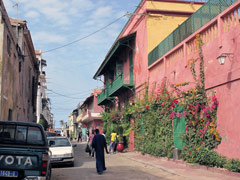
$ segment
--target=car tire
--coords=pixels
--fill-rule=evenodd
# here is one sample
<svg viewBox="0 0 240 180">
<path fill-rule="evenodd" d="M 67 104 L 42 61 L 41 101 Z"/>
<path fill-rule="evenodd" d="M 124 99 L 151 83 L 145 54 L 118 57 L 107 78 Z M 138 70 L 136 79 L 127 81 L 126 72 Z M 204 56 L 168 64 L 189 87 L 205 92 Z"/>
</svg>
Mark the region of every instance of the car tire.
<svg viewBox="0 0 240 180">
<path fill-rule="evenodd" d="M 73 162 L 69 165 L 72 167 L 74 167 L 74 162 Z"/>
</svg>

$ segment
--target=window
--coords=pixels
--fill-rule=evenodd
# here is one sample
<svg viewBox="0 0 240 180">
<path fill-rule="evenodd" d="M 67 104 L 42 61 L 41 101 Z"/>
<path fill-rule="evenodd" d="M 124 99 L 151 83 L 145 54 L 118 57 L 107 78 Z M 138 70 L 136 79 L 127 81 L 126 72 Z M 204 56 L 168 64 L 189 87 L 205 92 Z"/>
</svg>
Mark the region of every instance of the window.
<svg viewBox="0 0 240 180">
<path fill-rule="evenodd" d="M 8 121 L 11 121 L 12 119 L 12 109 L 9 109 L 8 116 Z"/>
<path fill-rule="evenodd" d="M 34 127 L 28 127 L 27 143 L 30 144 L 36 144 L 41 145 L 43 142 L 43 138 L 40 130 L 38 129 L 40 128 Z"/>
<path fill-rule="evenodd" d="M 10 144 L 15 143 L 15 144 L 34 145 L 45 145 L 41 130 L 37 127 L 26 126 L 22 125 L 8 125 L 2 124 L 4 125 L 0 125 L 0 142 L 3 144 Z"/>
<path fill-rule="evenodd" d="M 19 72 L 21 72 L 21 62 L 19 62 Z"/>
<path fill-rule="evenodd" d="M 25 143 L 26 139 L 27 131 L 27 127 L 25 126 L 17 126 L 16 131 L 16 140 L 19 141 L 24 141 Z"/>
<path fill-rule="evenodd" d="M 8 55 L 10 55 L 11 43 L 10 37 L 7 35 L 7 49 Z"/>
<path fill-rule="evenodd" d="M 55 142 L 52 146 L 51 144 L 51 147 L 58 147 L 71 146 L 71 145 L 68 139 L 66 138 L 50 138 L 48 139 L 48 143 L 49 145 L 50 141 L 54 141 Z"/>
<path fill-rule="evenodd" d="M 9 141 L 13 141 L 14 139 L 15 126 L 13 125 L 0 125 L 0 141 L 5 141 L 3 140 Z"/>
</svg>

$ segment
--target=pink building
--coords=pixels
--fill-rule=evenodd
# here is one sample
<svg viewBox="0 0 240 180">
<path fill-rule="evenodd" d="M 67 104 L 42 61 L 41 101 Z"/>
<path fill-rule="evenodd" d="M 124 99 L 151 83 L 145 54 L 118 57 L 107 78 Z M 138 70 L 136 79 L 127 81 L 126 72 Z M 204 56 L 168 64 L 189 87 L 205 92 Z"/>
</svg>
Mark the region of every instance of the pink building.
<svg viewBox="0 0 240 180">
<path fill-rule="evenodd" d="M 97 104 L 97 95 L 101 93 L 102 90 L 98 89 L 94 89 L 90 96 L 82 103 L 80 107 L 82 112 L 82 118 L 80 122 L 83 124 L 82 127 L 87 128 L 88 128 L 89 132 L 90 132 L 95 129 L 99 129 L 101 134 L 102 132 L 103 134 L 103 122 L 100 114 L 105 111 L 103 109 L 103 108 Z"/>
<path fill-rule="evenodd" d="M 233 5 L 229 4 L 229 7 L 225 6 L 222 13 L 221 13 L 198 29 L 195 29 L 192 34 L 177 45 L 165 53 L 159 53 L 157 49 L 161 49 L 162 45 L 161 42 L 149 55 L 148 77 L 150 84 L 160 82 L 162 78 L 167 78 L 168 82 L 173 84 L 185 82 L 193 82 L 192 76 L 190 71 L 186 66 L 188 60 L 192 58 L 196 58 L 198 53 L 196 50 L 197 48 L 194 40 L 197 34 L 199 34 L 204 44 L 203 47 L 204 67 L 205 73 L 205 87 L 207 91 L 215 91 L 219 102 L 219 106 L 217 114 L 217 119 L 218 129 L 222 138 L 221 144 L 218 146 L 217 151 L 221 154 L 231 158 L 240 158 L 239 149 L 240 151 L 240 130 L 239 132 L 240 122 L 237 113 L 240 112 L 240 106 L 238 105 L 240 98 L 238 91 L 240 87 L 240 40 L 240 1 L 236 1 Z M 225 62 L 221 64 L 217 61 L 224 58 Z M 210 12 L 205 12 L 206 14 Z"/>
<path fill-rule="evenodd" d="M 239 133 L 240 122 L 237 113 L 240 112 L 240 107 L 238 104 L 240 97 L 238 90 L 240 86 L 240 33 L 240 1 L 220 1 L 218 2 L 209 0 L 189 18 L 183 23 L 179 23 L 175 28 L 171 29 L 170 23 L 167 34 L 160 38 L 159 34 L 163 33 L 163 29 L 158 28 L 157 22 L 148 22 L 152 18 L 147 18 L 143 15 L 155 13 L 160 15 L 167 19 L 187 15 L 187 12 L 182 13 L 183 8 L 181 5 L 181 10 L 177 11 L 178 3 L 188 3 L 181 1 L 168 1 L 175 4 L 169 5 L 172 9 L 174 5 L 175 10 L 170 11 L 161 9 L 154 10 L 149 8 L 148 1 L 142 1 L 139 6 L 122 31 L 99 68 L 94 77 L 104 76 L 105 88 L 102 93 L 98 96 L 98 104 L 113 107 L 117 105 L 120 107 L 134 98 L 134 94 L 139 97 L 146 83 L 151 85 L 158 84 L 164 79 L 173 84 L 185 82 L 193 82 L 191 72 L 186 68 L 187 60 L 197 57 L 196 46 L 193 41 L 198 33 L 204 43 L 203 48 L 205 79 L 205 85 L 206 91 L 215 91 L 219 102 L 217 118 L 218 129 L 223 140 L 216 150 L 221 154 L 231 158 L 240 158 L 240 131 Z M 134 132 L 132 132 L 130 138 L 130 148 L 134 148 Z M 224 64 L 219 64 L 218 59 L 225 59 Z M 166 1 L 152 1 L 157 2 L 165 3 Z M 155 5 L 155 7 L 163 7 L 163 4 L 160 6 Z"/>
<path fill-rule="evenodd" d="M 149 75 L 148 64 L 148 53 L 156 46 L 170 33 L 175 29 L 205 3 L 200 2 L 171 0 L 172 1 L 160 0 L 142 0 L 137 8 L 130 18 L 106 56 L 103 62 L 94 76 L 94 80 L 102 76 L 103 76 L 104 84 L 104 88 L 102 92 L 98 97 L 98 104 L 113 109 L 120 109 L 126 105 L 131 101 L 135 99 L 136 96 L 140 96 L 144 89 L 146 84 L 149 80 L 148 73 Z M 134 149 L 134 132 L 132 131 L 130 135 L 130 141 L 129 148 Z"/>
</svg>

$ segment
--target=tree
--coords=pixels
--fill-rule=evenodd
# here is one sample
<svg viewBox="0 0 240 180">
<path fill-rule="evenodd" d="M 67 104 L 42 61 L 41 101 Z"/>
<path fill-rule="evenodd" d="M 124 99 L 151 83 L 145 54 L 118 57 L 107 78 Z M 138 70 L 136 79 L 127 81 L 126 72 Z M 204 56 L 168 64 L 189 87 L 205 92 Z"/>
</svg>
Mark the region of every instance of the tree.
<svg viewBox="0 0 240 180">
<path fill-rule="evenodd" d="M 46 132 L 47 128 L 48 130 L 48 126 L 49 126 L 47 121 L 42 114 L 41 114 L 39 122 L 39 124 L 41 124 Z"/>
</svg>

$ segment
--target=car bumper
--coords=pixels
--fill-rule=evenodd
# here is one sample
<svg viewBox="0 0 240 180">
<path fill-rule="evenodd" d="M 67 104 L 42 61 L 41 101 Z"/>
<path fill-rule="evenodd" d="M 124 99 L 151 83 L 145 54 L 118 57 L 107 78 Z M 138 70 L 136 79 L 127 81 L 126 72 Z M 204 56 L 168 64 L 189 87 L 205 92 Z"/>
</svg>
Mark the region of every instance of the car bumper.
<svg viewBox="0 0 240 180">
<path fill-rule="evenodd" d="M 74 162 L 74 158 L 63 158 L 62 160 L 52 161 L 51 159 L 51 163 L 52 165 L 59 164 L 70 164 Z"/>
<path fill-rule="evenodd" d="M 46 180 L 46 177 L 42 177 L 41 175 L 41 177 L 37 176 L 27 176 L 29 177 L 25 177 L 24 180 Z"/>
</svg>

